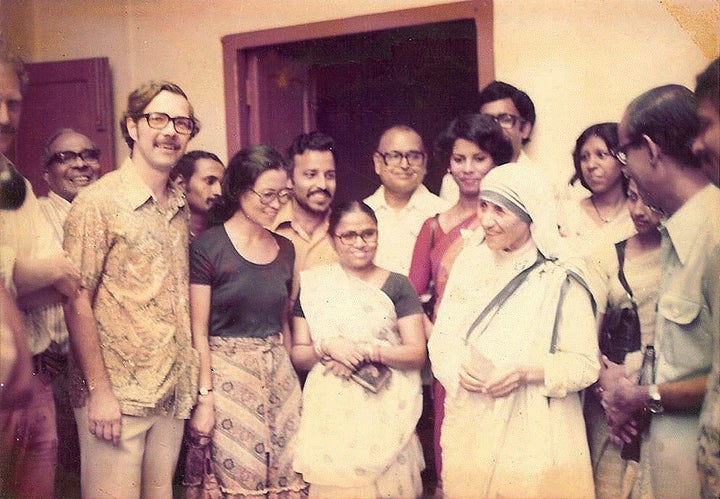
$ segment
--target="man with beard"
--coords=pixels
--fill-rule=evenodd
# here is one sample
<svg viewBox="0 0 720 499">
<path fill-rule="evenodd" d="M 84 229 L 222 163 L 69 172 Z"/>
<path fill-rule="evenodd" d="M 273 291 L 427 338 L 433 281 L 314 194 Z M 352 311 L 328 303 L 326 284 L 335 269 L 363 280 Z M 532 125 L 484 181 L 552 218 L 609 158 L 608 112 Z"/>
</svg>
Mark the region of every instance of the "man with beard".
<svg viewBox="0 0 720 499">
<path fill-rule="evenodd" d="M 127 497 L 164 498 L 172 496 L 171 481 L 180 449 L 184 424 L 197 398 L 198 354 L 192 349 L 189 310 L 188 212 L 182 192 L 169 181 L 170 172 L 185 152 L 186 146 L 199 130 L 193 109 L 182 89 L 169 81 L 151 81 L 130 92 L 127 109 L 119 124 L 132 154 L 121 168 L 107 174 L 75 198 L 65 225 L 64 247 L 81 271 L 81 290 L 65 303 L 65 314 L 71 342 L 70 395 L 75 411 L 81 451 L 81 485 L 83 497 Z"/>
<path fill-rule="evenodd" d="M 336 187 L 336 153 L 333 139 L 317 130 L 310 133 L 298 135 L 287 149 L 286 155 L 292 166 L 292 180 L 294 195 L 292 202 L 282 206 L 273 224 L 274 231 L 292 241 L 296 251 L 295 270 L 296 274 L 303 270 L 320 265 L 336 262 L 337 256 L 332 245 L 331 237 L 328 233 L 328 221 Z M 297 297 L 299 280 L 295 279 L 292 300 Z"/>
<path fill-rule="evenodd" d="M 184 191 L 190 212 L 190 242 L 208 227 L 208 211 L 220 197 L 221 191 L 221 184 L 225 171 L 225 166 L 215 154 L 200 150 L 195 150 L 184 155 L 170 173 L 170 179 Z"/>
<path fill-rule="evenodd" d="M 426 172 L 427 158 L 422 139 L 416 131 L 405 125 L 397 125 L 388 129 L 382 134 L 376 151 L 373 157 L 375 170 L 382 184 L 374 193 L 363 201 L 374 210 L 378 220 L 378 247 L 375 259 L 376 265 L 407 276 L 408 274 L 416 239 L 422 225 L 426 219 L 449 209 L 451 204 L 431 193 L 422 183 Z"/>
</svg>

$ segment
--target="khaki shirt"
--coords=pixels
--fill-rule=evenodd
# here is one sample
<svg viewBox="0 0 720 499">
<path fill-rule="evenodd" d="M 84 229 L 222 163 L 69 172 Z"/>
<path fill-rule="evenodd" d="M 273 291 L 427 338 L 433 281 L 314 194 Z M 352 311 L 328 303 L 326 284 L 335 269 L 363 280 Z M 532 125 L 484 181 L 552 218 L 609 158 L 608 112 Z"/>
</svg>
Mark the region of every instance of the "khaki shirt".
<svg viewBox="0 0 720 499">
<path fill-rule="evenodd" d="M 115 395 L 118 399 L 123 414 L 136 416 L 163 415 L 187 418 L 194 403 L 197 388 L 198 360 L 196 351 L 192 348 L 189 316 L 188 251 L 188 213 L 183 196 L 177 191 L 171 190 L 167 209 L 163 209 L 152 196 L 152 192 L 139 176 L 131 164 L 105 176 L 79 194 L 73 203 L 65 225 L 64 247 L 81 272 L 82 286 L 91 292 L 104 364 Z M 83 406 L 87 395 L 85 383 L 76 376 L 71 381 L 71 399 L 75 407 Z"/>
<path fill-rule="evenodd" d="M 317 228 L 312 235 L 307 234 L 295 219 L 293 211 L 293 203 L 288 203 L 280 209 L 271 229 L 275 232 L 289 239 L 295 247 L 295 277 L 293 281 L 293 292 L 291 297 L 293 300 L 297 298 L 299 283 L 297 276 L 301 271 L 318 266 L 337 262 L 338 258 L 331 241 L 331 237 L 328 233 L 328 227 L 329 211 L 322 225 Z"/>
</svg>

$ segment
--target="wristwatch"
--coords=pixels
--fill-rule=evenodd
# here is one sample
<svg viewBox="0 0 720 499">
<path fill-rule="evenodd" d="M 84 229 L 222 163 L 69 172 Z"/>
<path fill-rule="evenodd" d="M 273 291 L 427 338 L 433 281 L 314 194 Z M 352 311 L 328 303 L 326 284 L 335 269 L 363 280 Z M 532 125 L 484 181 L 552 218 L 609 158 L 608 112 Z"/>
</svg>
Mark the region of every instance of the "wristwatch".
<svg viewBox="0 0 720 499">
<path fill-rule="evenodd" d="M 654 414 L 658 414 L 664 412 L 664 407 L 662 401 L 661 396 L 658 385 L 654 384 L 648 386 L 648 395 L 646 400 L 645 405 L 650 412 Z"/>
<path fill-rule="evenodd" d="M 211 388 L 205 388 L 203 387 L 199 389 L 198 394 L 202 396 L 205 396 L 214 390 Z"/>
</svg>

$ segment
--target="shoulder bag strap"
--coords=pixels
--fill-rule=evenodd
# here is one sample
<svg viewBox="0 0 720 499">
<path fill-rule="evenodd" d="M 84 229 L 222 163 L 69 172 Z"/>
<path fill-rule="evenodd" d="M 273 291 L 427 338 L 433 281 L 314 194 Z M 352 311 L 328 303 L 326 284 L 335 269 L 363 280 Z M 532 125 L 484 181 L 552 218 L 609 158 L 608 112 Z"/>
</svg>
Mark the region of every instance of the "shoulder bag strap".
<svg viewBox="0 0 720 499">
<path fill-rule="evenodd" d="M 634 302 L 633 295 L 632 291 L 626 279 L 624 272 L 624 265 L 625 255 L 626 239 L 615 244 L 615 248 L 617 253 L 619 265 L 618 278 L 623 287 L 627 292 L 633 302 Z"/>
<path fill-rule="evenodd" d="M 530 272 L 546 260 L 544 256 L 538 251 L 537 258 L 533 264 L 514 277 L 491 301 L 481 312 L 469 328 L 466 334 L 466 340 L 474 330 L 490 312 L 492 310 L 500 307 L 509 296 L 512 295 L 527 277 Z"/>
</svg>

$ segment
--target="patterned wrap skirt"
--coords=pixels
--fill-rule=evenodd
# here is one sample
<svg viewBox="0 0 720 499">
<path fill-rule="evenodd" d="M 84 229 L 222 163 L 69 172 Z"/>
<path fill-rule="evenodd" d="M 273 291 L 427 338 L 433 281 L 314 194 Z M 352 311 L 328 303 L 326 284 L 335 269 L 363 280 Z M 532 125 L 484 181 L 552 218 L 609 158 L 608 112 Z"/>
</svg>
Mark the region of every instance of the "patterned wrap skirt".
<svg viewBox="0 0 720 499">
<path fill-rule="evenodd" d="M 185 482 L 187 497 L 221 498 L 250 497 L 288 498 L 307 497 L 307 485 L 292 466 L 301 407 L 301 392 L 298 379 L 280 335 L 264 338 L 209 337 L 215 405 L 215 426 L 209 446 L 204 449 L 195 442 L 190 442 Z"/>
</svg>

